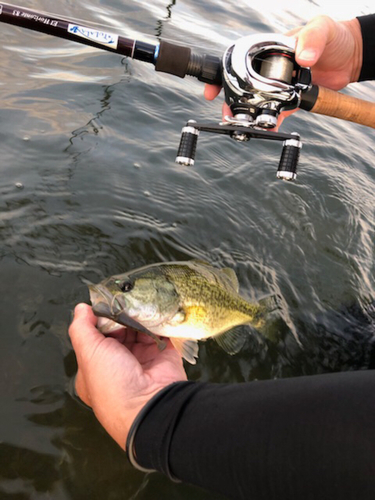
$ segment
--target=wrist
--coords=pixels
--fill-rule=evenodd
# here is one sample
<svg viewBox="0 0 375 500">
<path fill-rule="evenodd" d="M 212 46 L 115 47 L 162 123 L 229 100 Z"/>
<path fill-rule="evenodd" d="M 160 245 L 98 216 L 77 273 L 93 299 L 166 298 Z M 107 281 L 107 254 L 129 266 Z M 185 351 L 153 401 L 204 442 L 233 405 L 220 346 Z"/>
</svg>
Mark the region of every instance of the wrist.
<svg viewBox="0 0 375 500">
<path fill-rule="evenodd" d="M 158 386 L 144 394 L 126 398 L 126 400 L 117 397 L 111 403 L 103 404 L 102 400 L 98 405 L 92 405 L 95 416 L 107 432 L 124 451 L 129 432 L 134 422 L 143 409 L 147 404 L 163 387 Z"/>
<path fill-rule="evenodd" d="M 352 37 L 353 41 L 353 53 L 351 62 L 352 68 L 351 67 L 350 83 L 358 82 L 361 71 L 363 60 L 363 42 L 361 28 L 360 24 L 357 18 L 348 21 L 343 21 L 342 24 L 348 30 Z"/>
<path fill-rule="evenodd" d="M 136 416 L 133 421 L 126 438 L 125 445 L 125 450 L 127 454 L 129 460 L 132 466 L 144 472 L 154 472 L 154 469 L 147 469 L 141 466 L 138 462 L 134 444 L 137 431 L 146 415 L 151 411 L 154 406 L 158 404 L 158 403 L 170 389 L 174 384 L 173 382 L 172 384 L 168 385 L 157 392 L 142 408 Z"/>
<path fill-rule="evenodd" d="M 139 417 L 141 415 L 145 412 L 149 405 L 165 387 L 161 386 L 156 388 L 153 390 L 148 392 L 147 395 L 143 395 L 139 397 L 134 398 L 127 406 L 124 410 L 123 419 L 124 424 L 123 431 L 120 444 L 121 448 L 126 450 L 126 445 L 130 431 Z"/>
</svg>

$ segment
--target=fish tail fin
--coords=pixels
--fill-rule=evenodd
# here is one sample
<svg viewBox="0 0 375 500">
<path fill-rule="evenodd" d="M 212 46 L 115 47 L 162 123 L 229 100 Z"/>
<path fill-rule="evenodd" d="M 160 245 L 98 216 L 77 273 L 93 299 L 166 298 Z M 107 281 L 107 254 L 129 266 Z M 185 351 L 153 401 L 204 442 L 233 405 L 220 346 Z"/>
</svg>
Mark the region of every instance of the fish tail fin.
<svg viewBox="0 0 375 500">
<path fill-rule="evenodd" d="M 262 336 L 271 342 L 275 342 L 288 333 L 291 332 L 300 346 L 301 344 L 297 334 L 290 320 L 287 310 L 286 304 L 281 296 L 277 294 L 264 297 L 258 301 L 258 302 L 261 307 L 260 314 L 261 319 L 257 329 Z"/>
<path fill-rule="evenodd" d="M 272 294 L 274 295 L 269 295 L 259 300 L 258 299 L 258 303 L 261 308 L 262 314 L 265 315 L 275 312 L 282 309 L 282 298 L 277 294 Z"/>
<path fill-rule="evenodd" d="M 257 301 L 258 309 L 257 313 L 252 324 L 253 327 L 263 333 L 264 326 L 269 324 L 273 322 L 281 316 L 282 310 L 282 297 L 276 294 L 272 294 L 262 298 Z"/>
<path fill-rule="evenodd" d="M 182 357 L 187 361 L 192 364 L 196 364 L 196 359 L 198 356 L 198 352 L 199 350 L 197 341 L 190 339 L 170 338 L 172 344 Z"/>
</svg>

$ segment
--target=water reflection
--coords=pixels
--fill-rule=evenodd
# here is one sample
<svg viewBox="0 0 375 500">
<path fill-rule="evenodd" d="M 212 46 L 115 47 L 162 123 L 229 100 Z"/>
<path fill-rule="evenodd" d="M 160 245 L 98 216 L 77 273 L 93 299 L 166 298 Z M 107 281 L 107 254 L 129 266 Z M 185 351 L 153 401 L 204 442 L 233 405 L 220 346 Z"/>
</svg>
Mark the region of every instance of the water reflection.
<svg viewBox="0 0 375 500">
<path fill-rule="evenodd" d="M 0 447 L 0 477 L 1 481 L 0 490 L 3 499 L 8 498 L 28 499 L 34 494 L 47 493 L 54 494 L 56 485 L 61 480 L 59 470 L 60 460 L 55 457 L 37 452 L 32 451 L 26 448 L 16 447 L 2 443 Z"/>
<path fill-rule="evenodd" d="M 164 24 L 170 20 L 172 16 L 172 11 L 173 7 L 176 3 L 176 0 L 172 0 L 166 7 L 167 13 L 166 17 L 157 21 L 156 28 L 155 27 L 156 36 L 158 39 L 162 38 L 163 34 Z"/>
</svg>

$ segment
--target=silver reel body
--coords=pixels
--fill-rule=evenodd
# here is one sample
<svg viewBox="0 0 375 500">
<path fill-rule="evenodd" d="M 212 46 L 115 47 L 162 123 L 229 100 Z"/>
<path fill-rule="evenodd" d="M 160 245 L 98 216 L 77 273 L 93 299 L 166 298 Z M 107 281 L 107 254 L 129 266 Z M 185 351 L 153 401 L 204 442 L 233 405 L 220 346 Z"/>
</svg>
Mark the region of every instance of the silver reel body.
<svg viewBox="0 0 375 500">
<path fill-rule="evenodd" d="M 263 128 L 274 128 L 277 123 L 277 119 L 281 111 L 298 108 L 300 101 L 300 93 L 308 89 L 311 83 L 311 76 L 309 68 L 302 68 L 295 62 L 294 51 L 295 42 L 293 38 L 276 34 L 249 35 L 240 39 L 226 50 L 223 57 L 223 84 L 226 102 L 230 107 L 235 119 L 245 120 Z"/>
<path fill-rule="evenodd" d="M 300 152 L 302 144 L 298 133 L 286 134 L 274 131 L 281 111 L 299 108 L 301 92 L 309 89 L 311 84 L 311 73 L 309 68 L 302 68 L 296 63 L 294 53 L 294 39 L 283 35 L 270 34 L 252 35 L 240 39 L 225 51 L 222 62 L 222 79 L 226 102 L 230 107 L 233 117 L 226 117 L 225 121 L 218 124 L 201 124 L 191 119 L 182 130 L 181 139 L 176 161 L 177 163 L 190 166 L 194 165 L 197 144 L 199 132 L 209 132 L 219 134 L 226 134 L 237 141 L 247 141 L 253 138 L 283 141 L 283 147 L 277 172 L 277 177 L 284 180 L 295 180 Z"/>
</svg>

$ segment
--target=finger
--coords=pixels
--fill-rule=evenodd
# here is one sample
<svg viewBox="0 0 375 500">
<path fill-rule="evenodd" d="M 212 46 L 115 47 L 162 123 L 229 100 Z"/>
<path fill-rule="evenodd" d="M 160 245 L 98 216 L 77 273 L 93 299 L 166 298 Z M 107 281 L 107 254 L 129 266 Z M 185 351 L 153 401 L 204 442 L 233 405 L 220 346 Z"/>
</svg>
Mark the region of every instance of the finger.
<svg viewBox="0 0 375 500">
<path fill-rule="evenodd" d="M 294 36 L 304 28 L 300 26 L 295 28 L 294 28 L 286 33 L 285 32 L 286 36 Z"/>
<path fill-rule="evenodd" d="M 89 305 L 81 303 L 77 305 L 74 312 L 74 318 L 69 328 L 69 333 L 76 355 L 79 355 L 87 346 L 102 340 L 103 336 L 96 328 L 97 319 Z"/>
<path fill-rule="evenodd" d="M 285 118 L 286 118 L 297 111 L 297 109 L 295 109 L 293 110 L 285 111 L 280 114 L 278 120 L 277 125 L 278 126 L 273 129 L 272 130 L 276 132 L 278 131 L 281 125 Z"/>
<path fill-rule="evenodd" d="M 133 329 L 126 327 L 119 327 L 119 328 L 111 331 L 105 334 L 105 337 L 110 338 L 116 339 L 119 342 L 123 344 L 128 343 L 134 343 L 136 337 L 136 333 Z"/>
<path fill-rule="evenodd" d="M 233 117 L 233 114 L 229 106 L 224 101 L 222 108 L 222 116 L 224 120 L 226 116 Z"/>
<path fill-rule="evenodd" d="M 204 97 L 208 100 L 212 100 L 216 98 L 219 94 L 221 90 L 221 86 L 215 85 L 206 84 L 205 86 L 204 93 Z"/>
<path fill-rule="evenodd" d="M 313 66 L 318 61 L 324 50 L 331 36 L 334 25 L 334 21 L 326 16 L 318 16 L 311 21 L 297 33 L 296 38 L 297 38 L 296 51 L 296 61 L 302 66 Z"/>
</svg>

